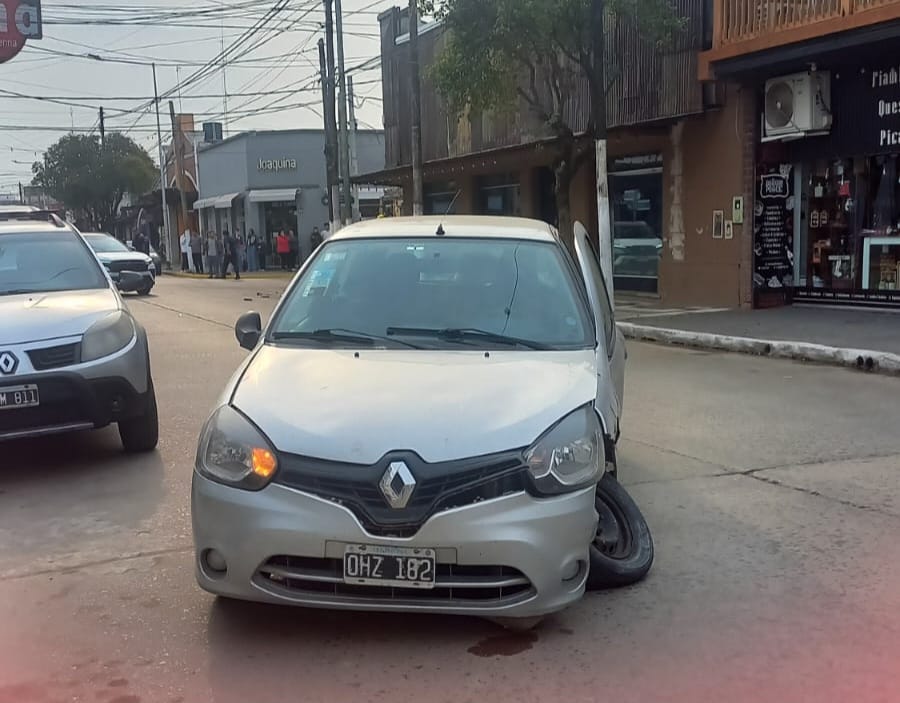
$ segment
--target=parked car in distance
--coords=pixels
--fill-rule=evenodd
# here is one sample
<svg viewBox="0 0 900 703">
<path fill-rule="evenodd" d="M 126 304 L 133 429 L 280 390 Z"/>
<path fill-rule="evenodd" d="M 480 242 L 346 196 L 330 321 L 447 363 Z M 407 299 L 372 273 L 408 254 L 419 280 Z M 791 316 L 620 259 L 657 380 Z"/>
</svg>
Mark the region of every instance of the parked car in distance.
<svg viewBox="0 0 900 703">
<path fill-rule="evenodd" d="M 148 295 L 154 286 L 157 270 L 151 257 L 141 252 L 134 251 L 125 244 L 109 234 L 104 233 L 88 232 L 83 235 L 86 240 L 108 271 L 111 278 L 122 292 L 135 292 L 143 296 Z M 125 271 L 133 272 L 139 274 L 139 279 L 133 278 L 123 279 L 120 274 Z"/>
<path fill-rule="evenodd" d="M 240 317 L 235 335 L 250 355 L 226 387 L 200 436 L 193 479 L 192 510 L 197 580 L 202 588 L 224 597 L 328 608 L 468 614 L 523 627 L 580 599 L 586 589 L 633 583 L 648 573 L 654 555 L 650 532 L 638 508 L 617 482 L 615 451 L 624 391 L 625 341 L 617 330 L 596 253 L 579 224 L 574 258 L 547 224 L 518 218 L 428 217 L 372 220 L 343 228 L 320 247 L 288 288 L 264 330 L 258 312 Z"/>
<path fill-rule="evenodd" d="M 163 274 L 164 270 L 161 257 L 152 245 L 149 245 L 149 255 L 153 263 L 156 270 L 156 275 L 159 276 Z M 137 251 L 134 246 L 132 241 L 130 240 L 125 243 L 129 249 L 133 251 Z"/>
<path fill-rule="evenodd" d="M 651 278 L 657 278 L 663 245 L 663 241 L 660 235 L 648 224 L 640 221 L 632 222 L 616 221 L 613 226 L 614 237 L 613 246 L 613 269 L 616 276 Z"/>
<path fill-rule="evenodd" d="M 129 311 L 98 260 L 78 230 L 51 213 L 36 210 L 28 213 L 0 213 L 0 441 L 99 428 L 116 422 L 123 446 L 129 452 L 149 451 L 156 447 L 158 436 L 157 408 L 149 362 L 147 335 Z M 119 278 L 125 286 L 141 284 L 142 278 L 138 273 L 123 270 Z"/>
</svg>

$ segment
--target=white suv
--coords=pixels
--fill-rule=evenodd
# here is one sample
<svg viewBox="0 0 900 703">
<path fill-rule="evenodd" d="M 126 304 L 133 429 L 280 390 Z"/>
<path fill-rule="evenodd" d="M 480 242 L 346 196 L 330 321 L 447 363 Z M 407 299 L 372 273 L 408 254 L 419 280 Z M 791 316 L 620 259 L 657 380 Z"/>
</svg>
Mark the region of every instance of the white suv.
<svg viewBox="0 0 900 703">
<path fill-rule="evenodd" d="M 348 226 L 322 245 L 288 288 L 264 332 L 259 314 L 247 313 L 236 324 L 238 340 L 251 354 L 228 385 L 200 437 L 193 483 L 193 522 L 198 583 L 205 589 L 223 596 L 318 607 L 445 612 L 530 621 L 579 600 L 586 588 L 634 583 L 648 573 L 653 557 L 652 539 L 640 511 L 616 481 L 615 451 L 624 385 L 625 342 L 617 332 L 598 263 L 583 227 L 577 228 L 575 261 L 548 225 L 530 220 L 475 217 L 385 219 Z"/>
<path fill-rule="evenodd" d="M 91 248 L 75 228 L 49 212 L 14 210 L 0 212 L 0 441 L 97 428 L 116 422 L 125 450 L 135 452 L 154 450 L 158 437 L 157 407 L 150 370 L 147 336 L 140 324 L 134 319 Z M 139 273 L 123 272 L 124 281 L 134 284 L 141 280 Z"/>
</svg>

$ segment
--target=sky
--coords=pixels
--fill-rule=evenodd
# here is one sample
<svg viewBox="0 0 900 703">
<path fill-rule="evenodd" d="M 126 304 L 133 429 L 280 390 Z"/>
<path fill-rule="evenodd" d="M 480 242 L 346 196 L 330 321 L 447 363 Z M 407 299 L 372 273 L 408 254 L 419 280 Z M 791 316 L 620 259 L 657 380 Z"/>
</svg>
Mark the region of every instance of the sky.
<svg viewBox="0 0 900 703">
<path fill-rule="evenodd" d="M 174 100 L 176 112 L 193 113 L 198 126 L 205 121 L 224 122 L 226 135 L 252 130 L 323 127 L 317 41 L 324 33 L 323 0 L 117 0 L 101 0 L 73 3 L 62 0 L 42 0 L 43 40 L 31 40 L 17 57 L 0 66 L 0 151 L 6 158 L 0 166 L 0 193 L 17 193 L 18 183 L 30 183 L 32 162 L 41 158 L 43 150 L 69 131 L 89 132 L 98 129 L 100 105 L 104 107 L 106 130 L 126 132 L 157 159 L 158 152 L 151 63 L 156 62 L 159 93 L 165 97 L 160 106 L 164 144 L 171 130 L 167 100 Z M 396 0 L 343 0 L 346 65 L 354 77 L 358 123 L 364 128 L 382 128 L 382 114 L 377 13 L 404 2 Z M 227 56 L 222 67 L 223 42 Z"/>
</svg>

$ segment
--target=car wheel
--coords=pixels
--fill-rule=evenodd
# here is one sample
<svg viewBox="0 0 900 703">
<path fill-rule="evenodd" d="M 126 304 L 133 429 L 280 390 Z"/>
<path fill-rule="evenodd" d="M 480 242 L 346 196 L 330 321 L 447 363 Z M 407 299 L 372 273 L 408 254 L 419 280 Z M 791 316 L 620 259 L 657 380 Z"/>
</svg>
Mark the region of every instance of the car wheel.
<svg viewBox="0 0 900 703">
<path fill-rule="evenodd" d="M 139 290 L 137 292 L 139 296 L 147 296 L 151 293 L 152 287 L 147 287 Z"/>
<path fill-rule="evenodd" d="M 612 474 L 607 473 L 597 486 L 595 502 L 599 518 L 597 533 L 590 547 L 590 567 L 587 584 L 588 589 L 595 590 L 625 586 L 638 582 L 646 576 L 652 565 L 654 557 L 653 540 L 648 526 L 641 512 L 631 497 Z"/>
<path fill-rule="evenodd" d="M 158 443 L 159 432 L 157 403 L 153 383 L 150 379 L 144 412 L 136 416 L 117 422 L 121 441 L 126 452 L 131 453 L 138 453 L 154 451 Z"/>
</svg>

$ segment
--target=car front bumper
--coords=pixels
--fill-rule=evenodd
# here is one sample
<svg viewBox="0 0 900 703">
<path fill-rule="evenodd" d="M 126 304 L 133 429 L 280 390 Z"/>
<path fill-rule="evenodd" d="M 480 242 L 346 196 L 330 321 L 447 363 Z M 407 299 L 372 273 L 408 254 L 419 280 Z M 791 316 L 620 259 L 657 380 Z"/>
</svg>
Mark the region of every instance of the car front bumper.
<svg viewBox="0 0 900 703">
<path fill-rule="evenodd" d="M 133 292 L 146 289 L 152 289 L 156 282 L 155 273 L 149 270 L 137 272 L 141 277 L 141 282 L 129 286 L 122 283 L 120 273 L 118 272 L 110 272 L 110 277 L 113 281 L 118 289 L 123 292 Z"/>
<path fill-rule="evenodd" d="M 587 575 L 589 546 L 595 533 L 597 520 L 593 488 L 551 499 L 536 499 L 522 492 L 433 515 L 412 538 L 387 538 L 368 534 L 353 514 L 343 506 L 274 483 L 258 492 L 239 490 L 208 480 L 194 471 L 192 505 L 196 574 L 199 585 L 211 593 L 240 599 L 314 607 L 359 610 L 437 612 L 496 617 L 529 618 L 561 610 L 583 596 Z M 438 577 L 434 591 L 346 585 L 342 577 L 342 558 L 348 544 L 432 548 L 436 551 Z M 227 561 L 226 573 L 216 573 L 206 564 L 205 555 L 213 548 Z M 294 577 L 272 577 L 272 572 L 292 573 Z M 270 568 L 273 563 L 287 568 Z"/>
</svg>

